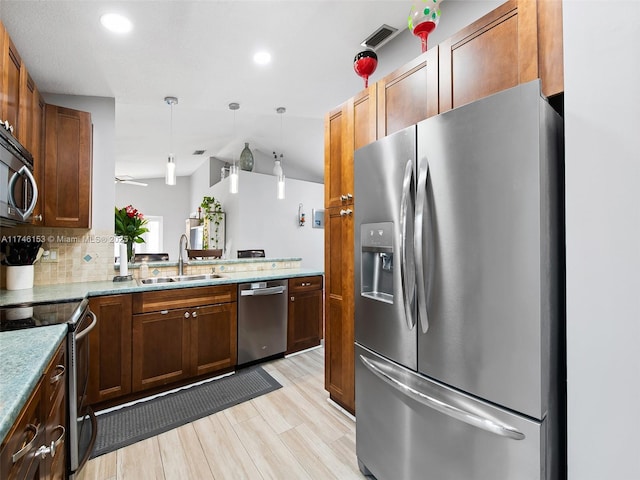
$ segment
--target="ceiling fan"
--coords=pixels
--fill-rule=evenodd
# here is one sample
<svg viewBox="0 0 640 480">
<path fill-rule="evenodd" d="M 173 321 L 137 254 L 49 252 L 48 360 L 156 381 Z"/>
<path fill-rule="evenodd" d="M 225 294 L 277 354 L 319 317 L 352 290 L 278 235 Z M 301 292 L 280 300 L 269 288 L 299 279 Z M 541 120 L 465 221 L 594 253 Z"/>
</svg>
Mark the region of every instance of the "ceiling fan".
<svg viewBox="0 0 640 480">
<path fill-rule="evenodd" d="M 115 177 L 115 183 L 120 183 L 133 185 L 146 187 L 149 184 L 141 182 L 140 182 L 133 180 L 133 177 L 127 176 L 123 176 L 119 177 Z"/>
</svg>

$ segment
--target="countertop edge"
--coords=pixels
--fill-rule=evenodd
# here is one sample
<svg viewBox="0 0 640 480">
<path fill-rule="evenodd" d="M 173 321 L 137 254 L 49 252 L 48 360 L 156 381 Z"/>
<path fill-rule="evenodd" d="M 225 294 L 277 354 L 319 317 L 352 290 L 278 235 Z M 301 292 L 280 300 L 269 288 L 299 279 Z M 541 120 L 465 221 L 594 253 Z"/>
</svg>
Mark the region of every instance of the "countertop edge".
<svg viewBox="0 0 640 480">
<path fill-rule="evenodd" d="M 3 444 L 7 434 L 14 424 L 27 401 L 41 378 L 67 332 L 67 324 L 62 324 L 36 328 L 39 335 L 34 335 L 33 329 L 16 330 L 0 333 L 0 353 L 2 359 L 0 363 L 0 436 Z M 16 353 L 16 347 L 21 351 Z"/>
</svg>

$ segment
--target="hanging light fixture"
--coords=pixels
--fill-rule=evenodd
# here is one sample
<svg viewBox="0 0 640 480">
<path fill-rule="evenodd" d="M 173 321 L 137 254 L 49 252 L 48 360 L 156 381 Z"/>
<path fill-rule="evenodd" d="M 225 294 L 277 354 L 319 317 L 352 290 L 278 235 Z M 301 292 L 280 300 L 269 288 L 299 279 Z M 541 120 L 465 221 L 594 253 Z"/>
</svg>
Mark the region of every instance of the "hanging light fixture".
<svg viewBox="0 0 640 480">
<path fill-rule="evenodd" d="M 165 183 L 172 186 L 176 184 L 176 169 L 175 158 L 173 153 L 173 105 L 178 103 L 178 97 L 169 97 L 169 96 L 164 99 L 166 103 L 170 105 L 171 109 L 170 132 L 170 152 L 168 156 L 168 160 L 166 166 L 165 179 Z"/>
<path fill-rule="evenodd" d="M 230 193 L 234 194 L 238 193 L 239 187 L 239 168 L 236 162 L 234 156 L 233 164 L 229 167 L 230 189 Z M 239 103 L 234 102 L 229 104 L 229 109 L 234 112 L 234 138 L 236 135 L 236 128 L 235 113 L 240 107 Z"/>
<path fill-rule="evenodd" d="M 273 172 L 277 179 L 277 199 L 285 199 L 285 177 L 282 165 L 283 157 L 283 153 L 281 152 L 279 160 L 276 153 L 274 151 L 274 156 L 275 162 Z M 278 107 L 276 110 L 279 115 L 280 113 L 280 142 L 281 148 L 283 148 L 282 137 L 282 116 L 286 111 L 286 107 Z"/>
</svg>

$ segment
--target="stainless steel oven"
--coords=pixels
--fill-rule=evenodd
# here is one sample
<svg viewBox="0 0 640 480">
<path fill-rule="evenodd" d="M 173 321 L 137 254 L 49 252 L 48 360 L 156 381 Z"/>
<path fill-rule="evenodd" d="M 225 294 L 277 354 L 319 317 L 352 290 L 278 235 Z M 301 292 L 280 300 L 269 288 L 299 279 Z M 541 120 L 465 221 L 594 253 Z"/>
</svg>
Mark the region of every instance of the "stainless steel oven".
<svg viewBox="0 0 640 480">
<path fill-rule="evenodd" d="M 0 311 L 0 331 L 30 328 L 63 323 L 68 324 L 68 333 L 66 338 L 68 363 L 67 388 L 68 415 L 67 422 L 67 478 L 74 479 L 91 455 L 97 434 L 97 419 L 92 409 L 86 403 L 90 355 L 88 334 L 96 326 L 98 319 L 90 309 L 87 298 L 58 303 L 39 303 L 1 306 Z"/>
<path fill-rule="evenodd" d="M 0 127 L 0 226 L 11 226 L 21 223 L 29 222 L 38 198 L 38 189 L 36 181 L 33 175 L 33 157 L 4 129 Z"/>
</svg>

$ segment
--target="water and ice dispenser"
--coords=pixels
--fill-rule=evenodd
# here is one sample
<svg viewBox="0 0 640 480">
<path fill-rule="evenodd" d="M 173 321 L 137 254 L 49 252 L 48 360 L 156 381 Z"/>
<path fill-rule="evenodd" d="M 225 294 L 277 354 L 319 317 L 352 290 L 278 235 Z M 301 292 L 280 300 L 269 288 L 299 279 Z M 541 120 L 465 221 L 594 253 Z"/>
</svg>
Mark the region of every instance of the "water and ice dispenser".
<svg viewBox="0 0 640 480">
<path fill-rule="evenodd" d="M 393 304 L 393 278 L 394 262 L 393 235 L 393 222 L 388 222 L 361 224 L 361 295 L 374 300 Z"/>
</svg>

